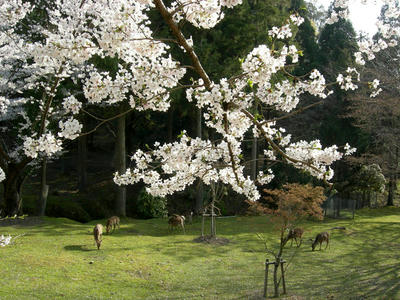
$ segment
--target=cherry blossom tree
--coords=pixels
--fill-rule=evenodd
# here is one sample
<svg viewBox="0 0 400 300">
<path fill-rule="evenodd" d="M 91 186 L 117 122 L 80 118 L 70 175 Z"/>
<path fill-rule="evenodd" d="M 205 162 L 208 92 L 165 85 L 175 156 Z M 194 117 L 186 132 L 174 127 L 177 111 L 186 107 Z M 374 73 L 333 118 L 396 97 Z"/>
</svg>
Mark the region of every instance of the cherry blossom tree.
<svg viewBox="0 0 400 300">
<path fill-rule="evenodd" d="M 163 196 L 182 190 L 199 178 L 208 186 L 213 182 L 223 182 L 252 201 L 259 198 L 256 182 L 245 175 L 242 148 L 245 133 L 250 132 L 268 145 L 264 152 L 265 160 L 280 160 L 302 169 L 323 180 L 330 180 L 333 174 L 330 164 L 355 151 L 348 144 L 342 149 L 335 145 L 323 148 L 319 140 L 295 141 L 277 124 L 279 120 L 263 116 L 263 108 L 268 107 L 287 114 L 285 118 L 295 114 L 301 95 L 306 93 L 325 100 L 331 92 L 323 74 L 315 70 L 301 77 L 292 75 L 291 71 L 303 52 L 288 42 L 296 27 L 304 20 L 294 11 L 281 27 L 273 27 L 268 32 L 270 43 L 254 48 L 241 62 L 241 74 L 213 82 L 196 54 L 196 48 L 191 37 L 185 37 L 180 29 L 186 21 L 199 28 L 212 29 L 232 7 L 241 4 L 241 0 L 192 0 L 169 1 L 167 6 L 162 0 L 54 0 L 45 8 L 37 6 L 41 1 L 0 0 L 0 116 L 5 124 L 5 136 L 9 137 L 12 131 L 16 133 L 16 137 L 0 142 L 0 178 L 4 184 L 5 215 L 17 214 L 20 206 L 20 188 L 26 168 L 40 157 L 55 155 L 62 150 L 62 141 L 76 138 L 82 134 L 82 126 L 76 117 L 79 112 L 86 112 L 79 94 L 62 88 L 64 82 L 73 82 L 89 104 L 110 105 L 126 102 L 129 106 L 128 110 L 106 120 L 99 120 L 98 126 L 133 110 L 168 111 L 171 90 L 186 89 L 187 100 L 202 111 L 206 126 L 217 133 L 220 139 L 216 141 L 191 138 L 184 131 L 178 141 L 165 144 L 156 143 L 151 151 L 138 150 L 132 157 L 133 165 L 125 174 L 115 173 L 116 184 L 130 184 L 143 179 L 152 195 Z M 360 64 L 373 57 L 375 52 L 394 44 L 399 31 L 380 23 L 383 39 L 376 42 L 361 43 L 355 56 Z M 150 10 L 158 10 L 174 38 L 155 38 L 147 14 Z M 344 89 L 356 89 L 359 71 L 350 67 L 345 74 L 337 74 L 337 84 Z M 114 74 L 96 68 L 93 58 L 118 58 L 118 71 Z M 171 56 L 169 43 L 177 43 L 190 59 L 191 65 L 183 66 Z M 346 17 L 348 1 L 336 0 L 330 22 Z M 400 12 L 395 0 L 386 0 L 388 14 L 398 18 Z M 265 184 L 271 181 L 273 174 L 271 170 L 261 171 L 257 179 L 258 183 Z M 193 69 L 197 75 L 189 85 L 181 83 L 187 68 Z M 33 22 L 36 8 L 44 11 L 45 22 Z"/>
</svg>

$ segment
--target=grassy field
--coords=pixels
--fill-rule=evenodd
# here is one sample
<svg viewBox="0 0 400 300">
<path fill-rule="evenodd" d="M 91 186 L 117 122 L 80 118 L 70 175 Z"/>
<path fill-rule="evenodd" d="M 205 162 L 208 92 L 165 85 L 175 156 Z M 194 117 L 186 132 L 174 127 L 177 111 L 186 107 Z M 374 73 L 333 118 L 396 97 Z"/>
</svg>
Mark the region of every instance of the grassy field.
<svg viewBox="0 0 400 300">
<path fill-rule="evenodd" d="M 200 233 L 200 219 L 195 219 L 194 225 L 187 225 L 187 231 L 185 235 L 178 231 L 170 233 L 165 220 L 160 219 L 146 220 L 123 219 L 121 229 L 110 235 L 104 235 L 101 251 L 96 250 L 91 232 L 96 222 L 82 224 L 66 219 L 43 218 L 41 223 L 32 225 L 0 226 L 0 234 L 21 235 L 10 245 L 0 248 L 0 299 L 261 299 L 263 290 L 264 262 L 268 256 L 265 252 L 263 243 L 257 238 L 257 233 L 262 233 L 268 240 L 270 246 L 276 245 L 278 240 L 273 226 L 266 217 L 234 217 L 218 219 L 217 234 L 231 241 L 225 245 L 211 245 L 192 242 Z M 286 253 L 287 259 L 297 250 L 287 273 L 288 299 L 400 299 L 400 209 L 394 208 L 358 211 L 355 220 L 327 220 L 323 222 L 309 222 L 301 224 L 306 230 L 303 245 L 298 249 L 289 247 Z M 331 230 L 331 246 L 325 251 L 312 252 L 310 239 L 318 232 L 328 230 L 335 226 L 346 226 L 346 231 Z M 269 288 L 272 294 L 272 283 Z"/>
</svg>

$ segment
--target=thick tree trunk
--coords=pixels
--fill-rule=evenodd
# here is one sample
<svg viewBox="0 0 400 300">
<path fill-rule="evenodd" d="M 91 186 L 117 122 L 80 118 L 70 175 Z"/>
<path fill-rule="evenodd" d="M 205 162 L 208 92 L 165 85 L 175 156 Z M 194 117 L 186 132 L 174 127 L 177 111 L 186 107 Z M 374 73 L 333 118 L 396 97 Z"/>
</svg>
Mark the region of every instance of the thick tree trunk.
<svg viewBox="0 0 400 300">
<path fill-rule="evenodd" d="M 6 174 L 6 178 L 3 183 L 4 191 L 4 199 L 5 207 L 4 212 L 5 216 L 12 216 L 16 215 L 21 214 L 22 203 L 21 196 L 21 188 L 23 180 L 22 177 L 17 174 L 17 168 L 13 169 L 15 164 L 9 164 L 8 169 L 10 170 Z"/>
<path fill-rule="evenodd" d="M 41 175 L 41 186 L 40 195 L 39 195 L 37 204 L 36 213 L 39 216 L 44 216 L 47 202 L 49 187 L 47 184 L 47 160 L 45 157 L 42 162 Z"/>
<path fill-rule="evenodd" d="M 196 185 L 197 187 L 196 193 L 196 197 L 195 210 L 196 214 L 200 214 L 203 208 L 203 184 L 202 182 L 199 178 Z M 198 108 L 197 115 L 197 120 L 196 133 L 197 137 L 202 138 L 202 110 Z"/>
<path fill-rule="evenodd" d="M 117 121 L 118 122 L 117 143 L 116 148 L 117 152 L 116 159 L 117 157 L 117 162 L 116 166 L 118 171 L 120 174 L 125 173 L 126 169 L 126 156 L 125 133 L 125 124 L 126 118 L 124 114 L 123 116 L 119 117 Z M 115 204 L 115 211 L 117 215 L 122 216 L 126 216 L 126 186 L 117 186 L 117 198 Z"/>
<path fill-rule="evenodd" d="M 85 191 L 87 186 L 87 137 L 88 136 L 84 135 L 78 138 L 78 187 L 79 191 Z"/>
</svg>

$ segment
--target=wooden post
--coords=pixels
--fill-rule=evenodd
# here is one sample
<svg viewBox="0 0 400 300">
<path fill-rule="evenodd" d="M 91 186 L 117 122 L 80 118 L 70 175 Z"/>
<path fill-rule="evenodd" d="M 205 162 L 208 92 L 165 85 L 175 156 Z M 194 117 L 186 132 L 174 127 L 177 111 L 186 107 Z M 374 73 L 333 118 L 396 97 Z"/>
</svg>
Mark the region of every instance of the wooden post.
<svg viewBox="0 0 400 300">
<path fill-rule="evenodd" d="M 281 265 L 282 280 L 283 288 L 283 294 L 286 294 L 286 288 L 285 281 L 284 272 L 284 268 L 283 263 L 284 265 L 285 261 L 281 259 L 280 263 Z"/>
<path fill-rule="evenodd" d="M 204 214 L 203 212 L 202 219 L 202 232 L 201 230 L 202 234 L 201 232 L 202 237 L 204 237 Z"/>
<path fill-rule="evenodd" d="M 265 273 L 264 288 L 264 292 L 263 297 L 266 298 L 267 298 L 267 292 L 268 276 L 269 260 L 270 259 L 266 259 L 265 264 Z"/>
</svg>

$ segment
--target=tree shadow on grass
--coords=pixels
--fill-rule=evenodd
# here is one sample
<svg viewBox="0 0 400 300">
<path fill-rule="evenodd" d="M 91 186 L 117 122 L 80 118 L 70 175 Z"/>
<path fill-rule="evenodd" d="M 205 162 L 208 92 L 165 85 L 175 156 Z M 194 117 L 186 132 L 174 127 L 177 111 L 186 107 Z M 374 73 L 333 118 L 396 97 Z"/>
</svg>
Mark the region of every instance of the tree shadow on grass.
<svg viewBox="0 0 400 300">
<path fill-rule="evenodd" d="M 335 234 L 332 239 L 332 251 L 315 251 L 315 253 L 302 254 L 303 265 L 313 266 L 309 273 L 301 276 L 293 274 L 297 281 L 289 277 L 288 284 L 290 288 L 301 293 L 301 290 L 295 290 L 301 277 L 301 287 L 307 286 L 312 293 L 307 295 L 320 299 L 324 293 L 332 293 L 339 296 L 343 299 L 396 299 L 400 294 L 400 283 L 398 279 L 398 271 L 400 267 L 400 255 L 398 251 L 400 244 L 400 224 L 387 222 L 377 223 L 369 222 L 360 226 L 349 235 L 344 232 Z"/>
<path fill-rule="evenodd" d="M 92 251 L 98 251 L 95 247 L 94 249 L 90 249 L 83 245 L 68 245 L 63 247 L 65 248 L 63 249 L 70 251 L 85 251 L 83 252 Z"/>
</svg>

